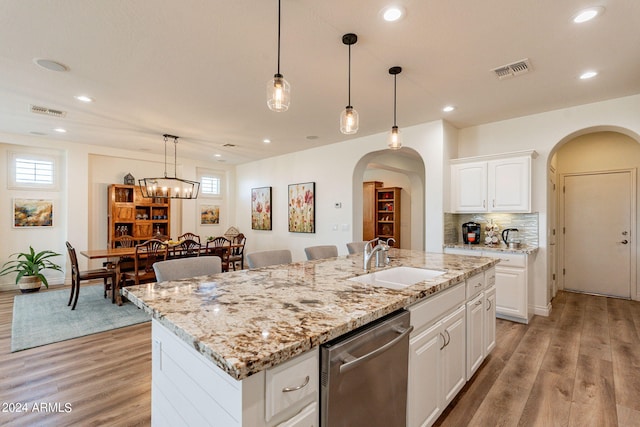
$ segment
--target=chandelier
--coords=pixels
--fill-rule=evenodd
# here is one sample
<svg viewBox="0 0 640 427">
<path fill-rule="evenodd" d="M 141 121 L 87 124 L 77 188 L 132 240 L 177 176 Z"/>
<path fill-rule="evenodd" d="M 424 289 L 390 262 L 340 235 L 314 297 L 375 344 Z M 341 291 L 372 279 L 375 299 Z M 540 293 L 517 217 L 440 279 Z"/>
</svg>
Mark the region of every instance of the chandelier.
<svg viewBox="0 0 640 427">
<path fill-rule="evenodd" d="M 200 182 L 177 178 L 176 174 L 177 166 L 177 150 L 178 136 L 164 134 L 165 152 L 165 156 L 164 177 L 144 178 L 138 180 L 142 196 L 146 198 L 184 199 L 196 199 L 198 195 L 200 186 Z M 174 147 L 174 176 L 167 176 L 167 143 L 169 138 L 173 139 Z"/>
</svg>

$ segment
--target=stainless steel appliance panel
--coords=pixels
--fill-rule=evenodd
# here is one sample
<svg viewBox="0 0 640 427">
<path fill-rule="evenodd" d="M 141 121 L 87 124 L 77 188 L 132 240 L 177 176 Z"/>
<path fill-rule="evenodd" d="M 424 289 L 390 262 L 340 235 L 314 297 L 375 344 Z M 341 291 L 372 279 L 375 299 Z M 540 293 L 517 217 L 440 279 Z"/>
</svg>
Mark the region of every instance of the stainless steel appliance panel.
<svg viewBox="0 0 640 427">
<path fill-rule="evenodd" d="M 324 427 L 378 427 L 405 427 L 406 422 L 408 361 L 409 335 L 411 331 L 409 320 L 409 312 L 401 310 L 321 347 L 321 404 L 320 425 Z"/>
</svg>

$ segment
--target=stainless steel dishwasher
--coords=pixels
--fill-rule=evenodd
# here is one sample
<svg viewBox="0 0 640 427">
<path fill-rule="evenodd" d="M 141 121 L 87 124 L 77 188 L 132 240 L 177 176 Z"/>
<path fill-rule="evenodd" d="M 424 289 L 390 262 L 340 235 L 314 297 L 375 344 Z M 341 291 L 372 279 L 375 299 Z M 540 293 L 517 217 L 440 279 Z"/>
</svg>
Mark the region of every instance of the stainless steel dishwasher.
<svg viewBox="0 0 640 427">
<path fill-rule="evenodd" d="M 409 312 L 401 310 L 376 321 L 335 340 L 321 346 L 321 366 L 320 427 L 355 427 L 359 426 L 374 427 L 406 427 L 408 357 L 409 335 L 412 329 L 409 324 Z"/>
</svg>

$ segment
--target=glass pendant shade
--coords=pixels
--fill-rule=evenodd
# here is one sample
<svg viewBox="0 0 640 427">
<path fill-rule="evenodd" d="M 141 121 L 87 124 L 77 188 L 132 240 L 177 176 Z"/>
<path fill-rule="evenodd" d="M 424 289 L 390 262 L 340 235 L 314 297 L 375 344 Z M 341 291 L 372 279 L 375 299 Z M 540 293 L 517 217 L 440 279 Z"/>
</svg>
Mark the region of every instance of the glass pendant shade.
<svg viewBox="0 0 640 427">
<path fill-rule="evenodd" d="M 281 74 L 275 74 L 273 79 L 267 83 L 267 103 L 270 110 L 278 112 L 283 112 L 288 110 L 290 102 L 290 85 Z"/>
<path fill-rule="evenodd" d="M 341 112 L 340 121 L 340 131 L 344 134 L 353 134 L 357 133 L 359 125 L 359 117 L 357 112 L 352 106 L 348 106 Z"/>
<path fill-rule="evenodd" d="M 393 150 L 396 150 L 401 148 L 402 144 L 402 139 L 400 131 L 398 127 L 399 126 L 393 126 L 389 136 L 388 147 Z"/>
</svg>

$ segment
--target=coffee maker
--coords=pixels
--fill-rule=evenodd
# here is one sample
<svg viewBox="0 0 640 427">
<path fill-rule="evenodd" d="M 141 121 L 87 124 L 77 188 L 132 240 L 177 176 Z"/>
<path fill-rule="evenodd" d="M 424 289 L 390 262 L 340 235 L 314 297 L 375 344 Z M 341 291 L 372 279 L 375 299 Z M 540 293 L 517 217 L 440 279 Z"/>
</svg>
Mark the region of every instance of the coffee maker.
<svg viewBox="0 0 640 427">
<path fill-rule="evenodd" d="M 462 230 L 463 242 L 466 244 L 479 244 L 480 240 L 480 235 L 481 229 L 480 224 L 473 222 L 468 222 L 463 224 L 462 225 Z"/>
</svg>

